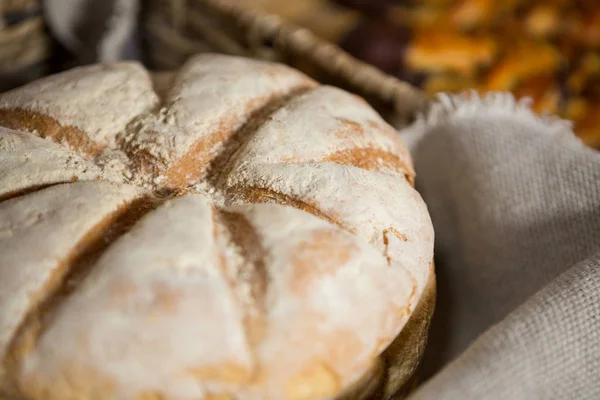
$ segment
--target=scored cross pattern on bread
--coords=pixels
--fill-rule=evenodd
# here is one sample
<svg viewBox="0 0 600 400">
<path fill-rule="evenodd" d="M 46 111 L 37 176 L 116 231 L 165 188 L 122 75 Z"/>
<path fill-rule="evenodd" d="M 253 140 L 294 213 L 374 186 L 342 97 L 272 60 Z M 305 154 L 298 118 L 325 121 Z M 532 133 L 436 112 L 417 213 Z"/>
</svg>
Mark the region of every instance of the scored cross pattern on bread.
<svg viewBox="0 0 600 400">
<path fill-rule="evenodd" d="M 277 64 L 209 54 L 193 58 L 176 72 L 152 75 L 136 63 L 118 63 L 78 68 L 0 95 L 0 374 L 0 393 L 33 400 L 113 399 L 312 399 L 337 397 L 368 381 L 367 376 L 381 370 L 379 356 L 402 330 L 432 279 L 433 231 L 426 207 L 413 186 L 414 173 L 410 156 L 394 130 L 362 99 L 333 87 L 322 86 L 291 68 Z"/>
</svg>

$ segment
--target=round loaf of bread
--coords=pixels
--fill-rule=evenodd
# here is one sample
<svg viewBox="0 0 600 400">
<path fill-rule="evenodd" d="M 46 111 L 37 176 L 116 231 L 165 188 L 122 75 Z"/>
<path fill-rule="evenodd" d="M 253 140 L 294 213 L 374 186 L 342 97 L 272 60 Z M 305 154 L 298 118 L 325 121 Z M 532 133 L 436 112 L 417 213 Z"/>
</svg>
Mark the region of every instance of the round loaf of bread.
<svg viewBox="0 0 600 400">
<path fill-rule="evenodd" d="M 34 400 L 210 400 L 220 399 L 281 400 L 356 398 L 403 385 L 413 371 L 423 347 L 433 291 L 433 228 L 425 205 L 412 185 L 414 173 L 409 154 L 396 133 L 364 100 L 334 87 L 322 86 L 285 65 L 210 54 L 193 58 L 177 72 L 152 75 L 136 63 L 127 62 L 83 67 L 46 78 L 0 95 L 0 391 L 7 398 Z"/>
</svg>

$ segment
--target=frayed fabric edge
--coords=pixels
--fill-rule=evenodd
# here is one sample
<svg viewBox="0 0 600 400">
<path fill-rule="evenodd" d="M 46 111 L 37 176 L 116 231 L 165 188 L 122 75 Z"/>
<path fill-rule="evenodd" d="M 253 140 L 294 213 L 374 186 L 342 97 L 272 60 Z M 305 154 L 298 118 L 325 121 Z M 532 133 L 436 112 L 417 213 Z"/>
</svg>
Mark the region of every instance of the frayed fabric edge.
<svg viewBox="0 0 600 400">
<path fill-rule="evenodd" d="M 532 99 L 528 97 L 517 100 L 511 92 L 489 92 L 482 95 L 473 90 L 454 95 L 445 93 L 438 94 L 427 111 L 417 116 L 415 123 L 423 123 L 429 126 L 434 126 L 451 120 L 457 117 L 482 116 L 482 112 L 498 115 L 514 116 L 518 118 L 525 118 L 550 128 L 549 132 L 560 134 L 573 134 L 571 121 L 566 120 L 554 115 L 546 114 L 537 115 L 531 108 Z"/>
<path fill-rule="evenodd" d="M 441 93 L 431 102 L 426 110 L 417 115 L 412 124 L 400 130 L 401 135 L 410 149 L 431 129 L 453 121 L 474 117 L 479 119 L 489 117 L 513 117 L 518 122 L 541 125 L 546 133 L 551 136 L 570 137 L 578 139 L 573 130 L 572 122 L 550 114 L 538 114 L 531 109 L 532 99 L 525 97 L 517 100 L 511 92 L 488 92 L 482 95 L 474 90 L 470 90 L 457 94 Z"/>
</svg>

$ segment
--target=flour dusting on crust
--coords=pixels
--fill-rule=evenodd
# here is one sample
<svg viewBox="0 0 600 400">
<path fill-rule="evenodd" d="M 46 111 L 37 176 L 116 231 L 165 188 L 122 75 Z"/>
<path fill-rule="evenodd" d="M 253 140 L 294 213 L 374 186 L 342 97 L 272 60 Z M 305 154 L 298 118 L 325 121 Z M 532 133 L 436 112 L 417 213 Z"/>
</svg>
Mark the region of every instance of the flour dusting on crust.
<svg viewBox="0 0 600 400">
<path fill-rule="evenodd" d="M 0 353 L 6 361 L 0 368 L 0 391 L 34 400 L 63 400 L 67 398 L 158 398 L 169 400 L 226 398 L 271 399 L 334 398 L 368 374 L 375 360 L 406 324 L 432 274 L 433 230 L 425 204 L 412 186 L 415 175 L 409 154 L 396 132 L 362 99 L 333 87 L 322 86 L 287 66 L 220 55 L 195 56 L 180 70 L 154 78 L 137 63 L 120 63 L 82 68 L 44 79 L 0 96 L 0 152 L 0 217 L 0 294 Z"/>
</svg>

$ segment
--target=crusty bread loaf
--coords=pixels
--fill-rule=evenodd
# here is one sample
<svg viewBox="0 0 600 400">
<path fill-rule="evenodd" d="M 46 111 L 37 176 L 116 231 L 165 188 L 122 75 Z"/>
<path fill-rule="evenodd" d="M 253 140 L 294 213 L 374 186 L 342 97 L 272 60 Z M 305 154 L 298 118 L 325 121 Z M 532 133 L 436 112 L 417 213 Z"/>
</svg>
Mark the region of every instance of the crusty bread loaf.
<svg viewBox="0 0 600 400">
<path fill-rule="evenodd" d="M 433 231 L 426 207 L 412 185 L 414 173 L 408 153 L 395 132 L 360 98 L 332 87 L 322 86 L 286 66 L 217 55 L 202 55 L 191 60 L 178 72 L 153 76 L 136 63 L 119 63 L 78 68 L 0 95 L 0 394 L 31 400 L 79 400 L 320 399 L 369 394 L 389 378 L 386 371 L 396 369 L 392 387 L 404 383 L 413 371 L 425 338 L 423 329 L 431 315 Z M 404 328 L 418 304 L 421 310 L 413 328 Z"/>
</svg>

